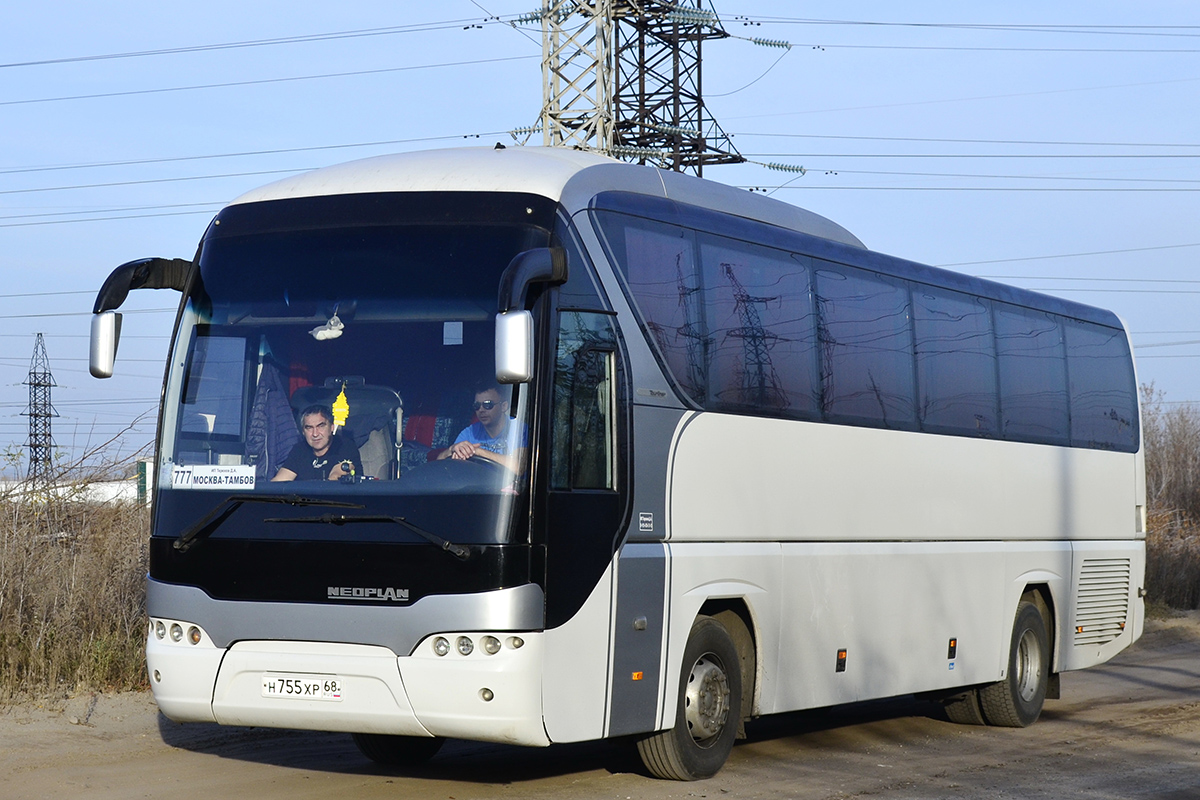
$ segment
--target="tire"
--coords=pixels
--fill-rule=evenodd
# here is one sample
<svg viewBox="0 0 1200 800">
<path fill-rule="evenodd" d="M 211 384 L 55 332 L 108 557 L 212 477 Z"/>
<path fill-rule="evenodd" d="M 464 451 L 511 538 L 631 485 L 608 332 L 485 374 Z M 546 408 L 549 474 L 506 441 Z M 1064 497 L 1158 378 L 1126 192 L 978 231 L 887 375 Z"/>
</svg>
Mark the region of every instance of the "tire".
<svg viewBox="0 0 1200 800">
<path fill-rule="evenodd" d="M 1007 672 L 1004 680 L 979 689 L 979 701 L 985 719 L 990 725 L 1006 727 L 1026 727 L 1034 723 L 1040 715 L 1047 692 L 1050 667 L 1050 648 L 1046 622 L 1037 606 L 1022 600 L 1017 609 L 1010 647 Z"/>
<path fill-rule="evenodd" d="M 674 727 L 639 740 L 638 751 L 647 770 L 656 777 L 672 780 L 697 780 L 712 777 L 721 769 L 731 752 L 741 719 L 742 678 L 738 653 L 728 630 L 711 617 L 701 617 L 693 624 L 685 650 Z"/>
<path fill-rule="evenodd" d="M 438 751 L 444 742 L 442 737 L 417 737 L 379 734 L 355 733 L 351 735 L 355 744 L 363 755 L 378 764 L 395 767 L 411 767 L 427 763 Z"/>
<path fill-rule="evenodd" d="M 986 724 L 980 705 L 978 693 L 975 689 L 970 689 L 966 693 L 944 701 L 944 709 L 950 721 L 957 724 L 972 725 L 982 725 Z"/>
</svg>

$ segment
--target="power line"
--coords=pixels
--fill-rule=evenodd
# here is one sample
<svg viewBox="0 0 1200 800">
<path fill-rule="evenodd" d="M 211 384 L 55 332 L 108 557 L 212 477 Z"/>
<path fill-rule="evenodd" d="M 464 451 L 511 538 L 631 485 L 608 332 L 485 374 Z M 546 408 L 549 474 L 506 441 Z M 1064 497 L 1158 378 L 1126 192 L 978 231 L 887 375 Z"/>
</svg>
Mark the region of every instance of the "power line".
<svg viewBox="0 0 1200 800">
<path fill-rule="evenodd" d="M 736 116 L 728 119 L 752 119 L 836 112 L 869 110 L 932 105 L 984 100 L 1009 99 L 1028 97 L 1071 93 L 1076 92 L 1134 88 L 1200 81 L 1199 78 L 1182 78 L 1126 84 L 1118 84 L 1067 89 L 1050 89 L 1041 91 L 919 101 L 826 109 L 812 109 L 803 111 L 783 112 Z"/>
<path fill-rule="evenodd" d="M 1200 243 L 1180 244 L 1095 251 L 1076 253 L 986 260 L 967 262 L 959 262 L 945 263 L 937 265 L 943 267 L 953 267 L 1000 263 L 1006 263 L 1076 257 L 1153 251 L 1194 247 L 1200 247 Z"/>
<path fill-rule="evenodd" d="M 33 193 L 114 187 L 121 186 L 155 184 L 199 180 L 253 176 L 274 174 L 297 173 L 311 170 L 315 167 L 255 171 L 207 175 L 111 182 L 92 184 L 79 184 L 73 185 L 4 190 L 0 191 L 0 195 L 26 194 Z"/>
<path fill-rule="evenodd" d="M 341 144 L 271 149 L 187 156 L 181 156 L 63 165 L 57 165 L 0 169 L 0 175 L 107 167 L 170 163 L 186 161 L 269 155 L 394 145 L 475 138 L 505 134 L 509 131 L 487 131 L 478 133 L 424 137 Z"/>
<path fill-rule="evenodd" d="M 475 18 L 408 25 L 395 26 L 262 39 L 127 52 L 58 58 L 0 64 L 0 69 L 63 64 L 212 51 L 357 38 L 439 30 L 461 27 L 465 23 L 478 23 Z M 500 20 L 485 20 L 483 24 L 494 24 Z"/>
<path fill-rule="evenodd" d="M 836 174 L 918 177 L 959 178 L 1010 180 L 1104 182 L 1139 183 L 1180 183 L 1200 185 L 1200 179 L 1158 178 L 1124 178 L 1059 175 L 1043 175 L 1039 176 L 1029 175 L 1000 174 L 956 173 L 867 170 L 854 170 L 838 168 L 829 168 L 824 172 Z M 823 170 L 819 167 L 809 167 L 807 171 L 814 174 Z"/>
<path fill-rule="evenodd" d="M 836 20 L 774 16 L 747 15 L 743 18 L 750 22 L 770 22 L 774 24 L 798 24 L 818 26 L 858 26 L 876 28 L 903 27 L 907 28 L 972 30 L 1106 35 L 1163 36 L 1191 38 L 1199 37 L 1200 33 L 1173 33 L 1179 31 L 1200 30 L 1199 25 L 1095 25 L 944 23 L 893 22 L 856 20 Z"/>
<path fill-rule="evenodd" d="M 260 79 L 152 89 L 124 91 L 30 99 L 0 101 L 0 106 L 10 106 L 90 99 L 107 99 L 111 98 L 221 88 L 225 88 L 293 82 L 332 78 L 394 73 L 417 70 L 507 62 L 541 58 L 535 55 L 527 55 L 421 65 L 340 72 L 266 79 Z"/>
<path fill-rule="evenodd" d="M 754 157 L 792 157 L 809 159 L 820 158 L 938 159 L 1073 159 L 1077 160 L 1132 159 L 1193 159 L 1200 158 L 1200 153 L 1156 154 L 1091 154 L 1075 153 L 1053 154 L 1040 153 L 1032 154 L 1010 153 L 966 153 L 962 154 L 942 153 L 818 153 L 774 152 L 776 153 L 748 153 Z"/>
<path fill-rule="evenodd" d="M 1109 193 L 1113 192 L 1130 193 L 1186 193 L 1200 191 L 1200 187 L 1194 188 L 1148 187 L 1143 188 L 1133 187 L 971 187 L 945 186 L 817 186 L 809 184 L 803 185 L 757 185 L 740 185 L 736 188 L 762 192 L 795 189 L 809 191 L 912 191 L 1001 192 L 1076 192 Z"/>
<path fill-rule="evenodd" d="M 754 136 L 778 138 L 804 138 L 873 141 L 894 141 L 928 143 L 956 143 L 979 144 L 1071 146 L 1102 147 L 1145 147 L 1200 148 L 1200 144 L 1192 143 L 1140 143 L 1118 142 L 1092 142 L 1049 140 L 1026 140 L 959 138 L 905 137 L 863 136 L 819 134 L 767 133 L 744 131 L 730 134 L 736 136 Z"/>
</svg>

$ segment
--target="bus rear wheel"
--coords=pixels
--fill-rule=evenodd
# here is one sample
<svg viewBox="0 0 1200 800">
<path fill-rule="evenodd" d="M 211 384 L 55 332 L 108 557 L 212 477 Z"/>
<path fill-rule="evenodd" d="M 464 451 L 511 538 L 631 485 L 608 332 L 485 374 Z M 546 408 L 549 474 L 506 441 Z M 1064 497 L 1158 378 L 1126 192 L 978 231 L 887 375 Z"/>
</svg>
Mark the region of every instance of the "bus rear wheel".
<svg viewBox="0 0 1200 800">
<path fill-rule="evenodd" d="M 354 733 L 352 737 L 355 744 L 364 756 L 378 764 L 395 767 L 410 767 L 424 764 L 436 754 L 444 742 L 442 737 L 418 737 L 380 734 Z"/>
<path fill-rule="evenodd" d="M 1026 727 L 1034 723 L 1040 715 L 1048 688 L 1050 665 L 1050 648 L 1046 622 L 1037 605 L 1024 600 L 1018 606 L 1012 635 L 1006 679 L 979 689 L 979 704 L 988 723 L 995 726 L 1012 727 Z"/>
<path fill-rule="evenodd" d="M 713 776 L 721 769 L 731 752 L 741 718 L 742 679 L 738 652 L 729 633 L 722 624 L 710 617 L 699 617 L 692 627 L 685 651 L 674 727 L 639 740 L 638 749 L 644 765 L 656 777 L 673 780 L 698 780 Z"/>
</svg>

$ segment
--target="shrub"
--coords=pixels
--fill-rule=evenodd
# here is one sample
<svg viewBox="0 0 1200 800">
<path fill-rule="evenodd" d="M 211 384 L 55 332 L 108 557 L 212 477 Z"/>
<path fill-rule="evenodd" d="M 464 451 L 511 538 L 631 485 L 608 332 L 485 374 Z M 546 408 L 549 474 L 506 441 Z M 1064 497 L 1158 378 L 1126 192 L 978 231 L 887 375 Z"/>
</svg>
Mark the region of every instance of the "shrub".
<svg viewBox="0 0 1200 800">
<path fill-rule="evenodd" d="M 1200 409 L 1190 404 L 1167 407 L 1163 394 L 1150 385 L 1142 385 L 1142 425 L 1145 456 L 1148 515 L 1146 585 L 1151 599 L 1175 608 L 1192 609 L 1200 607 L 1200 511 Z"/>
<path fill-rule="evenodd" d="M 104 689 L 120 690 L 144 686 L 145 586 L 149 512 L 128 503 L 88 504 L 56 497 L 46 500 L 0 499 L 0 695 L 7 699 L 16 695 L 53 690 Z"/>
</svg>

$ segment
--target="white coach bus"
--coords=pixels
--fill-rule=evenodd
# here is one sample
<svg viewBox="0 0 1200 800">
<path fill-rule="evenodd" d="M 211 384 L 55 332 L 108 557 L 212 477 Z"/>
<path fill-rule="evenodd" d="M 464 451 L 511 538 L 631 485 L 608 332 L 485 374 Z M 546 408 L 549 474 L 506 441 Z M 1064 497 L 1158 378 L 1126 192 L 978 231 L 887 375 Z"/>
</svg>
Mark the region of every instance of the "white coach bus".
<svg viewBox="0 0 1200 800">
<path fill-rule="evenodd" d="M 147 667 L 158 706 L 172 720 L 351 732 L 366 757 L 399 765 L 431 757 L 446 736 L 536 746 L 613 737 L 635 738 L 648 771 L 663 778 L 702 779 L 719 771 L 748 718 L 911 693 L 939 699 L 954 722 L 1026 727 L 1059 692 L 1059 674 L 1104 662 L 1138 638 L 1143 627 L 1144 485 L 1136 381 L 1128 338 L 1118 318 L 1101 310 L 885 256 L 826 219 L 772 199 L 687 176 L 562 149 L 500 148 L 433 151 L 367 159 L 282 180 L 238 198 L 212 220 L 193 259 L 144 259 L 117 268 L 100 291 L 93 320 L 92 374 L 112 374 L 123 298 L 134 288 L 171 288 L 181 292 L 159 423 L 149 574 Z M 324 462 L 307 429 L 328 419 L 316 406 L 333 407 L 333 440 L 360 458 L 327 480 L 272 482 L 294 451 Z"/>
</svg>

